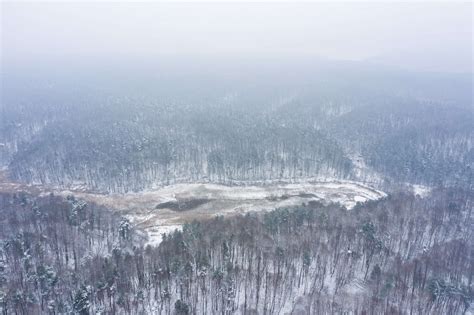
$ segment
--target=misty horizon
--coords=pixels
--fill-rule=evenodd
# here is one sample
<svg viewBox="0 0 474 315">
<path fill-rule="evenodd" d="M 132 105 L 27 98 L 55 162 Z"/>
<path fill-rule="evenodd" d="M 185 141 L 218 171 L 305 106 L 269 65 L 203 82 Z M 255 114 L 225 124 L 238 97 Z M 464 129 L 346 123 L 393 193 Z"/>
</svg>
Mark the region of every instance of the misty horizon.
<svg viewBox="0 0 474 315">
<path fill-rule="evenodd" d="M 308 60 L 351 61 L 364 62 L 415 71 L 455 72 L 472 73 L 472 46 L 470 42 L 472 35 L 472 3 L 467 2 L 439 3 L 423 2 L 411 3 L 300 3 L 138 3 L 118 3 L 111 5 L 107 3 L 16 3 L 7 1 L 2 4 L 2 65 L 17 64 L 67 62 L 92 63 L 104 60 L 123 60 L 153 63 L 160 59 L 191 60 L 224 60 L 252 62 L 285 61 L 299 63 L 298 59 Z"/>
<path fill-rule="evenodd" d="M 0 137 L 0 314 L 235 315 L 391 314 L 474 315 L 474 120 L 472 50 L 472 2 L 372 2 L 233 2 L 68 2 L 18 1 L 1 2 Z"/>
</svg>

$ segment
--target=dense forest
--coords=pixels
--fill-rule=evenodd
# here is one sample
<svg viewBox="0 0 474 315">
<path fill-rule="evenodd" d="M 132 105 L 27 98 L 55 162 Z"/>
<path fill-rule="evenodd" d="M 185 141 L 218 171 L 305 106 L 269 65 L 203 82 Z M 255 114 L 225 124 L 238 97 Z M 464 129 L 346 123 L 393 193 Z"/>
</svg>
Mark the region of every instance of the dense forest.
<svg viewBox="0 0 474 315">
<path fill-rule="evenodd" d="M 30 1 L 0 0 L 0 315 L 474 315 L 474 97 L 472 2 L 455 1 L 269 1 Z"/>
<path fill-rule="evenodd" d="M 93 78 L 85 69 L 73 69 L 71 73 L 51 73 L 38 70 L 38 78 L 6 71 L 0 138 L 0 160 L 12 179 L 66 188 L 80 185 L 95 191 L 112 192 L 137 191 L 171 183 L 204 182 L 224 183 L 314 178 L 327 179 L 352 179 L 377 185 L 401 182 L 429 185 L 461 185 L 471 183 L 474 164 L 471 77 L 464 75 L 424 75 L 348 63 L 327 66 L 309 64 L 289 70 L 287 66 L 251 69 L 239 72 L 229 66 L 223 69 L 179 69 L 160 66 L 145 70 L 112 70 L 103 65 Z"/>
<path fill-rule="evenodd" d="M 77 82 L 66 81 L 59 72 L 42 80 L 9 77 L 2 102 L 0 142 L 0 161 L 5 170 L 3 180 L 53 188 L 39 193 L 8 189 L 0 195 L 0 309 L 5 314 L 321 314 L 355 312 L 359 314 L 462 314 L 472 312 L 474 261 L 472 173 L 474 161 L 470 78 L 460 75 L 433 77 L 346 64 L 332 67 L 314 67 L 307 70 L 258 72 L 259 76 L 213 73 L 164 70 L 154 77 L 126 70 L 93 78 L 77 69 Z M 185 223 L 182 229 L 165 235 L 158 247 L 146 245 L 150 236 L 112 206 L 100 206 L 73 196 L 48 192 L 69 189 L 108 194 L 136 192 L 177 183 L 204 183 L 250 185 L 308 180 L 353 180 L 387 192 L 387 198 L 359 204 L 351 211 L 337 204 L 310 202 L 296 206 L 280 207 L 264 213 L 251 213 Z M 417 183 L 432 193 L 417 195 L 406 189 Z M 159 207 L 142 211 L 173 211 Z"/>
<path fill-rule="evenodd" d="M 473 191 L 457 188 L 437 188 L 425 199 L 402 192 L 394 193 L 382 200 L 360 204 L 350 212 L 336 205 L 313 204 L 292 208 L 282 208 L 262 214 L 250 214 L 228 218 L 217 217 L 211 221 L 187 223 L 183 229 L 166 236 L 159 247 L 143 246 L 144 236 L 125 219 L 121 219 L 108 209 L 102 209 L 72 197 L 39 196 L 23 193 L 2 193 L 0 200 L 0 293 L 0 308 L 4 314 L 62 314 L 66 313 L 139 314 L 157 313 L 168 314 L 313 314 L 355 312 L 363 314 L 410 313 L 462 314 L 472 310 L 474 264 Z"/>
</svg>

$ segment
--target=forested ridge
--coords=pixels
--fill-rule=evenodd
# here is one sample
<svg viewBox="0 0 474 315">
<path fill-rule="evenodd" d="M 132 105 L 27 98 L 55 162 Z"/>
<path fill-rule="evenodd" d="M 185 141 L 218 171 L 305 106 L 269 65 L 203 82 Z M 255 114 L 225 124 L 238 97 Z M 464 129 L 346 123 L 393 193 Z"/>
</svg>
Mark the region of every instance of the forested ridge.
<svg viewBox="0 0 474 315">
<path fill-rule="evenodd" d="M 472 174 L 474 166 L 472 91 L 472 74 L 413 73 L 359 62 L 307 62 L 284 64 L 213 62 L 121 65 L 105 62 L 91 66 L 68 65 L 67 70 L 50 71 L 47 64 L 36 65 L 35 71 L 6 67 L 2 73 L 4 80 L 0 116 L 0 311 L 6 314 L 473 314 L 474 235 Z M 160 231 L 183 228 L 162 236 Z"/>
<path fill-rule="evenodd" d="M 309 178 L 358 180 L 377 185 L 402 182 L 427 185 L 470 185 L 474 160 L 473 145 L 471 77 L 461 74 L 416 74 L 350 63 L 341 65 L 296 67 L 289 70 L 287 66 L 247 69 L 248 73 L 226 66 L 221 69 L 179 69 L 156 66 L 145 70 L 111 70 L 104 66 L 93 69 L 72 69 L 70 73 L 11 74 L 5 70 L 5 91 L 2 101 L 0 144 L 0 161 L 14 180 L 51 185 L 63 188 L 83 186 L 91 190 L 106 192 L 131 192 L 174 183 L 207 182 L 228 184 L 239 182 L 304 179 Z M 357 168 L 360 161 L 366 166 L 361 174 Z M 92 77 L 88 71 L 99 74 Z"/>
<path fill-rule="evenodd" d="M 276 209 L 261 215 L 251 214 L 229 218 L 218 217 L 210 221 L 188 223 L 183 229 L 166 236 L 159 247 L 143 247 L 144 236 L 127 221 L 116 216 L 108 209 L 101 209 L 70 196 L 66 199 L 52 195 L 40 197 L 24 193 L 2 193 L 0 218 L 2 227 L 0 234 L 0 308 L 4 314 L 55 314 L 72 313 L 141 314 L 146 313 L 169 314 L 253 314 L 315 314 L 350 312 L 377 314 L 385 313 L 462 314 L 472 309 L 474 265 L 472 191 L 457 188 L 437 188 L 425 199 L 402 192 L 394 193 L 382 200 L 360 204 L 350 212 L 336 205 L 312 204 L 300 207 Z"/>
<path fill-rule="evenodd" d="M 472 1 L 219 1 L 31 1 L 0 0 L 0 315 L 474 315 L 474 95 Z"/>
</svg>

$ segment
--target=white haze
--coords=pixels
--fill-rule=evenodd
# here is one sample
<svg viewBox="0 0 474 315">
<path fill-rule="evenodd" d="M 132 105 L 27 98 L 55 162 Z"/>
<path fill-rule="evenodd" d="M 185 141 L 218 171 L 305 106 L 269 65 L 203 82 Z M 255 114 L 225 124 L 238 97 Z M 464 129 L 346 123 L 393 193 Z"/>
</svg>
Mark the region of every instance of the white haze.
<svg viewBox="0 0 474 315">
<path fill-rule="evenodd" d="M 463 72 L 472 72 L 472 4 L 456 2 L 447 3 L 433 2 L 411 3 L 324 3 L 102 3 L 53 3 L 2 2 L 2 65 L 61 60 L 86 60 L 123 57 L 138 60 L 153 59 L 163 55 L 208 57 L 221 56 L 252 58 L 286 58 L 290 60 L 300 58 L 323 58 L 343 60 L 362 60 L 416 70 Z"/>
</svg>

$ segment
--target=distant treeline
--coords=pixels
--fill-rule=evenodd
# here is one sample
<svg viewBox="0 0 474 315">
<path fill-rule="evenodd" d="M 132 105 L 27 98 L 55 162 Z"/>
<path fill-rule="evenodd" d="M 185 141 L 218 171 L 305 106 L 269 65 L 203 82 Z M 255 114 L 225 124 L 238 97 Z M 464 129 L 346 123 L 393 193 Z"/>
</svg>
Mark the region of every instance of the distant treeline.
<svg viewBox="0 0 474 315">
<path fill-rule="evenodd" d="M 289 72 L 283 77 L 281 70 L 270 74 L 238 79 L 221 74 L 198 75 L 190 72 L 188 76 L 143 76 L 132 72 L 125 77 L 87 78 L 83 74 L 72 83 L 69 73 L 63 78 L 49 78 L 43 74 L 34 80 L 6 79 L 0 130 L 0 164 L 8 167 L 12 178 L 23 181 L 49 184 L 65 187 L 83 184 L 90 189 L 113 192 L 135 191 L 169 183 L 202 181 L 225 183 L 244 181 L 283 179 L 287 180 L 311 177 L 349 179 L 370 182 L 374 184 L 408 182 L 429 185 L 471 185 L 474 164 L 471 78 L 437 74 L 414 74 L 387 72 L 347 64 L 340 68 Z"/>
</svg>

